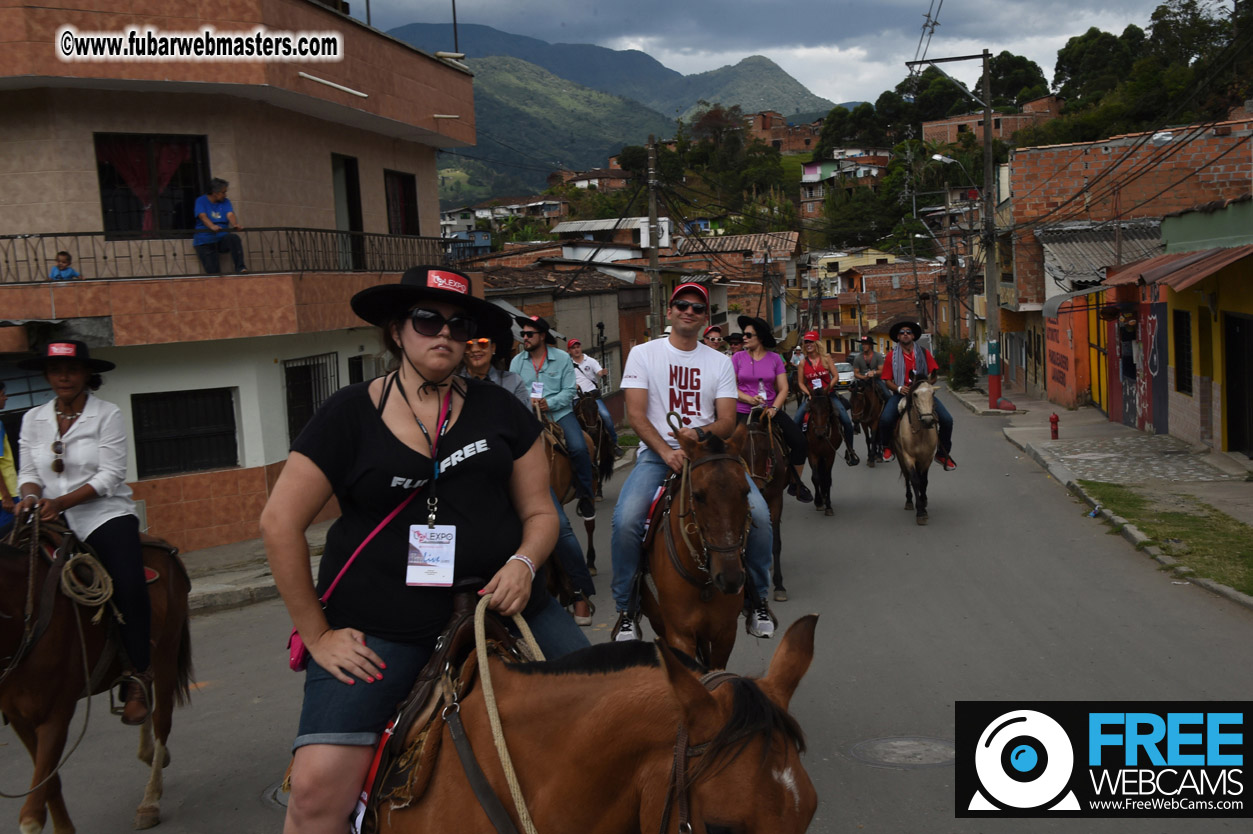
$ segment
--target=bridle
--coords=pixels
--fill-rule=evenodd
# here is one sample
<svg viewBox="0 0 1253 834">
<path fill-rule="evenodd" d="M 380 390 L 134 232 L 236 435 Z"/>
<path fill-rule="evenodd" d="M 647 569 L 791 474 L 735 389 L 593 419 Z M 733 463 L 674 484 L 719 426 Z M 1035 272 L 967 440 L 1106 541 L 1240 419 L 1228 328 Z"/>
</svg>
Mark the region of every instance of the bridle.
<svg viewBox="0 0 1253 834">
<path fill-rule="evenodd" d="M 748 458 L 747 467 L 750 476 L 762 488 L 773 480 L 775 467 L 775 452 L 778 447 L 774 432 L 772 418 L 759 407 L 752 409 L 759 416 L 754 420 L 751 411 L 748 426 L 750 436 L 754 434 L 764 434 L 770 445 L 770 452 L 766 459 L 764 476 L 756 474 L 757 466 L 757 453 L 756 445 L 750 441 L 747 445 Z M 764 430 L 757 428 L 763 424 L 764 419 Z"/>
<path fill-rule="evenodd" d="M 690 759 L 704 755 L 710 746 L 709 742 L 696 745 L 688 745 L 688 732 L 686 726 L 680 722 L 676 735 L 672 768 L 659 830 L 660 834 L 665 834 L 673 808 L 677 804 L 679 834 L 692 834 L 693 828 L 691 822 L 690 795 L 691 784 L 688 779 L 688 764 Z M 704 674 L 699 681 L 711 692 L 724 682 L 740 677 L 734 673 L 723 670 L 718 670 Z"/>
<path fill-rule="evenodd" d="M 683 542 L 695 561 L 699 572 L 704 574 L 703 580 L 688 570 L 679 557 L 675 543 L 672 525 L 666 522 L 663 526 L 667 553 L 675 570 L 683 579 L 701 589 L 701 599 L 706 602 L 712 595 L 713 579 L 709 567 L 712 554 L 742 554 L 746 545 L 751 525 L 751 513 L 746 512 L 744 528 L 737 543 L 725 546 L 712 545 L 705 538 L 696 511 L 691 473 L 694 468 L 710 463 L 722 461 L 733 461 L 744 467 L 743 458 L 727 453 L 716 453 L 703 456 L 694 461 L 685 459 L 679 485 L 678 528 Z M 680 426 L 678 413 L 670 412 L 666 417 L 676 435 Z M 704 440 L 704 432 L 697 428 L 698 439 Z M 668 505 L 664 512 L 668 517 L 672 511 Z"/>
<path fill-rule="evenodd" d="M 831 439 L 832 426 L 835 416 L 835 410 L 828 397 L 833 396 L 824 390 L 811 393 L 809 411 L 811 422 L 809 436 L 824 441 L 831 448 L 832 452 L 838 451 Z M 826 400 L 826 422 L 821 431 L 817 432 L 813 430 L 812 422 L 817 410 L 816 404 L 819 397 Z"/>
<path fill-rule="evenodd" d="M 912 385 L 910 392 L 907 396 L 907 408 L 911 429 L 915 432 L 919 432 L 923 430 L 923 420 L 929 418 L 932 420 L 932 426 L 934 429 L 935 421 L 935 411 L 922 412 L 918 406 L 915 397 L 915 389 Z M 922 384 L 926 381 L 925 378 L 920 380 L 917 384 Z M 927 382 L 928 386 L 931 384 Z"/>
</svg>

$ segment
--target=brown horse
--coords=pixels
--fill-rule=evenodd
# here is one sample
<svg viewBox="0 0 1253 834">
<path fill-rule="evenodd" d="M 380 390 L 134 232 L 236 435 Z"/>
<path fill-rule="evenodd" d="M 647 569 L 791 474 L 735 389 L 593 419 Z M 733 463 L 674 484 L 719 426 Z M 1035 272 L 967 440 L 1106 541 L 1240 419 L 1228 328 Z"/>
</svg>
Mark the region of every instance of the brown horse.
<svg viewBox="0 0 1253 834">
<path fill-rule="evenodd" d="M 928 521 L 928 471 L 935 455 L 938 443 L 938 420 L 934 411 L 934 380 L 916 374 L 909 393 L 902 401 L 906 407 L 897 420 L 894 431 L 894 448 L 906 485 L 906 510 L 916 509 L 916 524 L 925 525 Z"/>
<path fill-rule="evenodd" d="M 809 398 L 808 422 L 806 432 L 809 462 L 814 490 L 814 508 L 828 516 L 834 515 L 831 499 L 832 469 L 839 448 L 843 440 L 836 421 L 835 412 L 827 390 L 823 389 L 812 394 Z"/>
<path fill-rule="evenodd" d="M 807 615 L 789 627 L 763 678 L 753 679 L 717 672 L 701 676 L 663 645 L 638 642 L 599 644 L 549 663 L 507 663 L 496 657 L 488 659 L 494 692 L 521 795 L 538 832 L 577 831 L 586 834 L 674 831 L 803 833 L 816 811 L 817 795 L 802 762 L 803 734 L 787 705 L 812 661 L 817 615 Z M 425 744 L 426 728 L 415 726 L 407 738 L 409 748 L 437 746 L 427 783 L 414 787 L 415 796 L 397 801 L 382 800 L 378 807 L 379 830 L 388 834 L 453 831 L 463 834 L 496 833 L 469 784 L 447 724 L 441 725 L 436 745 Z M 513 825 L 524 831 L 492 738 L 482 686 L 475 685 L 456 707 L 476 762 Z M 554 738 L 561 738 L 560 755 L 554 755 Z"/>
<path fill-rule="evenodd" d="M 63 796 L 58 772 L 71 721 L 78 699 L 110 689 L 122 673 L 118 639 L 106 617 L 101 624 L 92 623 L 92 615 L 59 589 L 66 560 L 85 548 L 58 523 L 19 520 L 10 544 L 0 542 L 0 649 L 8 664 L 0 676 L 0 709 L 30 753 L 34 764 L 33 784 L 19 813 L 21 834 L 38 834 L 50 813 L 56 834 L 74 832 Z M 149 781 L 133 822 L 136 829 L 150 828 L 160 822 L 159 803 L 163 789 L 162 768 L 169 763 L 168 743 L 174 705 L 187 701 L 192 671 L 188 608 L 189 579 L 173 547 L 158 539 L 144 538 L 144 564 L 159 574 L 148 587 L 152 613 L 152 644 L 153 701 L 150 720 L 141 727 L 138 757 L 150 766 Z M 103 823 L 92 828 L 117 828 Z"/>
<path fill-rule="evenodd" d="M 656 590 L 645 582 L 641 595 L 641 608 L 656 633 L 668 644 L 714 668 L 725 668 L 735 642 L 737 620 L 743 607 L 745 582 L 744 553 L 750 522 L 747 479 L 740 455 L 747 431 L 740 426 L 728 441 L 700 432 L 700 441 L 675 433 L 689 462 L 668 497 L 669 502 L 646 549 L 647 570 Z"/>
<path fill-rule="evenodd" d="M 855 426 L 859 427 L 865 436 L 867 445 L 867 466 L 873 468 L 881 457 L 882 451 L 878 439 L 878 423 L 885 403 L 874 380 L 854 380 L 852 387 L 850 417 Z"/>
<path fill-rule="evenodd" d="M 788 597 L 784 586 L 781 565 L 781 517 L 784 492 L 791 476 L 791 467 L 788 462 L 785 443 L 773 426 L 772 421 L 759 409 L 753 409 L 748 420 L 748 437 L 745 447 L 745 457 L 751 476 L 761 492 L 769 509 L 773 538 L 773 598 L 777 601 L 786 601 Z"/>
<path fill-rule="evenodd" d="M 588 447 L 593 466 L 593 478 L 597 500 L 601 498 L 603 483 L 609 480 L 613 473 L 615 460 L 612 440 L 601 416 L 597 404 L 598 398 L 594 393 L 586 394 L 579 393 L 574 402 L 573 409 L 577 419 L 590 441 Z M 589 570 L 595 576 L 595 553 L 593 536 L 594 522 L 587 522 L 591 525 L 588 529 L 586 559 Z"/>
</svg>

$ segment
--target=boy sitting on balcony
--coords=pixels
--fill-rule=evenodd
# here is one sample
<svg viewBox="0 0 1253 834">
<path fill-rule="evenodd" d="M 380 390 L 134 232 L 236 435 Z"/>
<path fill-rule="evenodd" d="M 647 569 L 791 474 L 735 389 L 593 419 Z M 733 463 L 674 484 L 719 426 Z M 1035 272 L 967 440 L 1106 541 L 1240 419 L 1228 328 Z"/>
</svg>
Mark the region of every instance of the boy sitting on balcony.
<svg viewBox="0 0 1253 834">
<path fill-rule="evenodd" d="M 226 196 L 229 182 L 214 177 L 210 182 L 208 193 L 197 198 L 194 209 L 196 217 L 195 232 L 193 243 L 206 274 L 220 274 L 219 255 L 226 252 L 231 254 L 236 273 L 246 273 L 241 237 L 226 229 L 243 230 L 235 216 L 232 204 Z"/>
<path fill-rule="evenodd" d="M 49 279 L 54 281 L 71 280 L 77 279 L 81 277 L 79 273 L 71 267 L 72 257 L 67 251 L 59 251 L 56 256 L 56 266 L 51 269 L 49 275 Z"/>
</svg>

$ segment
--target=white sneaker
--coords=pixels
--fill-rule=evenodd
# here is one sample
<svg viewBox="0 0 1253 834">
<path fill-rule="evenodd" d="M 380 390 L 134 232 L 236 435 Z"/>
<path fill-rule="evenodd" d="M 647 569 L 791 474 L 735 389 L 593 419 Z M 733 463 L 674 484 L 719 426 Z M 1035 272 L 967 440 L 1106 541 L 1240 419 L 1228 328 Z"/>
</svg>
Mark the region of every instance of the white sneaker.
<svg viewBox="0 0 1253 834">
<path fill-rule="evenodd" d="M 613 633 L 613 638 L 615 642 L 621 642 L 636 641 L 640 639 L 637 627 L 634 618 L 625 613 L 620 613 L 618 622 Z"/>
<path fill-rule="evenodd" d="M 768 638 L 772 636 L 775 630 L 775 623 L 772 615 L 767 605 L 763 604 L 753 610 L 749 616 L 748 629 L 750 635 L 761 638 Z"/>
</svg>

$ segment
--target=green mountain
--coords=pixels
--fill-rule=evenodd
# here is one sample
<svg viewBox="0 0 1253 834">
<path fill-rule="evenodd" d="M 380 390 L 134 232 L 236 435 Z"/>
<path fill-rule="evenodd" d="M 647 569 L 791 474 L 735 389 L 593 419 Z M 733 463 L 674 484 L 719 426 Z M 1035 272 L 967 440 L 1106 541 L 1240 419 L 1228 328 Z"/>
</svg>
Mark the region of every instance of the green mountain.
<svg viewBox="0 0 1253 834">
<path fill-rule="evenodd" d="M 674 122 L 634 101 L 586 88 L 518 58 L 491 57 L 466 60 L 475 75 L 475 108 L 478 141 L 477 148 L 441 157 L 441 168 L 460 167 L 457 160 L 462 156 L 486 161 L 493 168 L 509 172 L 536 191 L 544 189 L 547 175 L 560 168 L 583 170 L 606 167 L 607 159 L 628 144 L 643 144 L 650 133 L 668 139 L 674 132 Z"/>
</svg>

